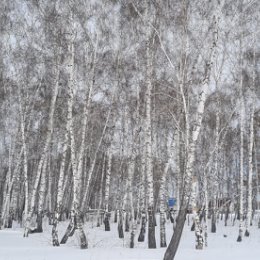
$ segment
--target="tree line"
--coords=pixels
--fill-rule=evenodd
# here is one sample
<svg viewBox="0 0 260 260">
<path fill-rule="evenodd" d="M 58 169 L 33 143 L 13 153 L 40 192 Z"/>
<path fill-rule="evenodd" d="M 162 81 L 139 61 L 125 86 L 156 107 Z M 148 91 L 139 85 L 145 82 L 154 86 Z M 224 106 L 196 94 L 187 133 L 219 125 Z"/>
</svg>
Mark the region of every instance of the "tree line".
<svg viewBox="0 0 260 260">
<path fill-rule="evenodd" d="M 118 236 L 123 239 L 125 232 L 131 232 L 130 248 L 134 248 L 135 236 L 141 243 L 148 231 L 148 248 L 156 248 L 155 231 L 157 212 L 160 216 L 160 247 L 167 247 L 165 225 L 167 216 L 175 223 L 173 235 L 165 254 L 164 260 L 174 259 L 188 211 L 192 211 L 194 215 L 194 228 L 197 239 L 196 248 L 200 249 L 207 244 L 208 224 L 211 220 L 211 232 L 216 232 L 216 220 L 222 212 L 226 221 L 235 213 L 240 222 L 237 241 L 242 241 L 243 235 L 249 236 L 253 216 L 259 207 L 259 125 L 260 121 L 259 104 L 260 91 L 259 82 L 259 16 L 260 6 L 258 1 L 200 0 L 149 1 L 101 0 L 86 1 L 80 0 L 56 1 L 26 0 L 2 0 L 0 15 L 0 68 L 0 132 L 0 190 L 1 228 L 11 227 L 13 221 L 19 221 L 24 228 L 24 236 L 37 232 L 43 232 L 42 219 L 47 216 L 52 227 L 52 239 L 54 247 L 65 243 L 75 232 L 79 232 L 81 249 L 89 247 L 83 227 L 90 214 L 95 214 L 98 227 L 104 222 L 105 230 L 110 231 L 110 221 L 118 222 Z M 58 235 L 59 221 L 70 219 L 65 235 L 60 239 Z M 167 200 L 173 196 L 176 200 L 176 214 L 169 210 Z"/>
</svg>

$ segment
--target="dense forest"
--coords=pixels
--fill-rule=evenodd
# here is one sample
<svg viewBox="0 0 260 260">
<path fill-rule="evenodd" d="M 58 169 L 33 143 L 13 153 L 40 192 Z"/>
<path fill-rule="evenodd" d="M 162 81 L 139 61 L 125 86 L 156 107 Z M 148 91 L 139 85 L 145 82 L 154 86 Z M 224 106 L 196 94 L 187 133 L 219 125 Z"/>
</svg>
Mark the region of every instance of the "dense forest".
<svg viewBox="0 0 260 260">
<path fill-rule="evenodd" d="M 260 110 L 260 2 L 256 0 L 94 0 L 1 0 L 0 13 L 0 229 L 10 228 L 15 220 L 24 228 L 24 237 L 43 230 L 43 218 L 47 217 L 52 228 L 52 246 L 64 244 L 75 232 L 79 234 L 81 249 L 89 247 L 83 226 L 91 216 L 95 216 L 97 226 L 104 225 L 104 230 L 109 232 L 111 222 L 118 223 L 118 236 L 123 239 L 125 231 L 132 235 L 128 247 L 135 248 L 135 238 L 148 244 L 148 248 L 167 247 L 165 232 L 165 223 L 168 218 L 173 222 L 174 230 L 172 238 L 165 253 L 164 260 L 173 259 L 178 247 L 187 213 L 193 213 L 194 242 L 198 250 L 206 246 L 208 233 L 217 231 L 217 220 L 221 215 L 226 221 L 232 216 L 239 221 L 238 242 L 243 242 L 243 236 L 250 236 L 250 228 L 254 214 L 260 209 Z M 63 237 L 57 236 L 60 221 L 68 221 L 68 227 Z M 155 225 L 160 227 L 160 245 L 156 245 Z M 155 217 L 159 213 L 160 223 L 155 223 Z M 148 241 L 143 241 L 148 231 Z"/>
</svg>

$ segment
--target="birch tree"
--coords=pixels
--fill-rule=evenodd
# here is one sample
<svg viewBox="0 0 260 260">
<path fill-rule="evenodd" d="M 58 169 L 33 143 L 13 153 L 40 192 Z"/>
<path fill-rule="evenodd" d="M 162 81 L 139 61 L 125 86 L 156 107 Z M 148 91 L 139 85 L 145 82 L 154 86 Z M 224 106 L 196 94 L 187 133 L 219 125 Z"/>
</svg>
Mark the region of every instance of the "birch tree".
<svg viewBox="0 0 260 260">
<path fill-rule="evenodd" d="M 75 141 L 73 125 L 73 112 L 72 114 L 74 96 L 75 88 L 75 68 L 74 64 L 75 54 L 75 45 L 74 47 L 75 41 L 75 24 L 73 14 L 71 14 L 71 29 L 72 27 L 69 49 L 70 60 L 68 65 L 69 69 L 69 76 L 68 91 L 69 95 L 68 108 L 68 113 L 70 144 L 71 157 L 71 161 L 73 177 L 73 197 L 71 215 L 70 223 L 63 238 L 61 242 L 62 244 L 66 242 L 69 236 L 73 235 L 76 229 L 78 230 L 80 238 L 80 248 L 85 250 L 88 246 L 86 236 L 83 229 L 81 216 L 80 213 L 80 178 L 81 172 L 78 171 L 77 166 L 76 158 Z"/>
<path fill-rule="evenodd" d="M 216 13 L 214 14 L 213 21 L 214 25 L 212 33 L 212 42 L 210 48 L 205 70 L 201 85 L 200 93 L 197 101 L 196 118 L 195 123 L 191 133 L 191 140 L 187 149 L 187 159 L 184 180 L 183 195 L 180 210 L 177 219 L 176 227 L 179 229 L 176 229 L 167 249 L 164 256 L 164 260 L 174 259 L 179 243 L 185 221 L 187 208 L 188 208 L 189 200 L 193 201 L 196 198 L 192 197 L 190 193 L 193 173 L 193 165 L 195 158 L 195 150 L 198 138 L 201 128 L 207 94 L 209 86 L 210 79 L 212 66 L 214 62 L 216 49 L 217 45 L 218 35 L 218 22 L 223 5 L 223 2 L 222 2 L 216 6 Z M 202 248 L 200 242 L 202 241 L 199 237 L 196 241 L 200 244 L 197 244 L 198 248 Z M 183 109 L 186 111 L 186 108 Z"/>
</svg>

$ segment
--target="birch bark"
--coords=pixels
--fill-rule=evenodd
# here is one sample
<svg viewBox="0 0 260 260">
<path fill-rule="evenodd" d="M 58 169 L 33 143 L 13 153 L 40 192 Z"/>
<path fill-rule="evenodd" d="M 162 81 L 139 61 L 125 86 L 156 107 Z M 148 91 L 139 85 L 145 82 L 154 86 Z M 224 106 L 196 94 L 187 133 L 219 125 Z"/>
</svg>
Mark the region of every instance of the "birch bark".
<svg viewBox="0 0 260 260">
<path fill-rule="evenodd" d="M 241 65 L 240 71 L 241 75 L 240 76 L 240 85 L 239 89 L 240 101 L 240 148 L 240 172 L 239 179 L 240 177 L 239 192 L 240 196 L 239 197 L 239 213 L 240 217 L 239 222 L 239 234 L 237 240 L 237 242 L 241 242 L 242 240 L 244 224 L 244 129 L 245 107 L 243 93 L 243 77 L 242 60 L 240 56 L 240 67 Z M 240 39 L 240 50 L 242 53 L 242 44 Z"/>
<path fill-rule="evenodd" d="M 250 122 L 249 141 L 249 147 L 248 151 L 249 155 L 249 159 L 248 163 L 249 165 L 248 178 L 248 194 L 247 199 L 248 205 L 246 221 L 246 227 L 245 236 L 249 236 L 249 226 L 252 225 L 252 186 L 253 166 L 253 152 L 254 132 L 254 113 L 255 107 L 254 103 L 255 101 L 253 97 L 251 110 L 250 117 Z"/>
<path fill-rule="evenodd" d="M 111 174 L 112 158 L 112 153 L 109 149 L 108 151 L 107 156 L 107 168 L 105 182 L 105 195 L 104 199 L 105 205 L 105 217 L 104 221 L 105 227 L 105 231 L 110 231 L 110 225 L 109 221 L 110 217 L 109 208 L 109 201 L 110 183 Z"/>
<path fill-rule="evenodd" d="M 30 208 L 29 208 L 25 226 L 24 237 L 28 237 L 29 232 L 30 228 L 30 224 L 32 216 L 35 210 L 35 206 L 38 188 L 41 177 L 42 172 L 44 163 L 46 159 L 47 153 L 48 155 L 49 146 L 51 141 L 53 129 L 54 113 L 56 101 L 58 93 L 59 85 L 59 77 L 60 73 L 59 66 L 59 58 L 58 58 L 56 66 L 55 77 L 54 87 L 51 99 L 51 101 L 49 113 L 49 117 L 47 125 L 47 132 L 46 139 L 42 154 L 39 161 L 38 165 L 35 179 L 34 184 L 32 191 L 30 204 Z M 60 50 L 59 53 L 60 55 Z"/>
<path fill-rule="evenodd" d="M 181 206 L 177 219 L 176 228 L 174 233 L 168 246 L 164 256 L 164 260 L 172 260 L 176 254 L 180 240 L 186 217 L 186 212 L 189 204 L 189 200 L 195 200 L 191 196 L 191 186 L 193 174 L 193 165 L 195 158 L 195 150 L 202 123 L 202 120 L 204 112 L 207 93 L 209 87 L 209 83 L 210 79 L 212 66 L 215 59 L 217 42 L 218 40 L 218 24 L 224 2 L 222 1 L 217 4 L 216 13 L 215 12 L 213 23 L 214 21 L 212 44 L 209 51 L 209 56 L 207 60 L 204 76 L 202 81 L 201 90 L 199 95 L 197 108 L 196 113 L 196 119 L 191 134 L 191 140 L 188 147 L 187 152 L 187 160 L 185 172 L 184 187 Z"/>
<path fill-rule="evenodd" d="M 167 246 L 166 241 L 166 233 L 165 224 L 166 220 L 165 215 L 166 210 L 165 209 L 165 198 L 166 182 L 166 178 L 169 167 L 170 162 L 167 162 L 164 167 L 164 170 L 161 177 L 160 192 L 160 196 L 159 194 L 160 200 L 160 247 L 165 247 Z"/>
<path fill-rule="evenodd" d="M 19 101 L 19 110 L 20 120 L 21 132 L 22 140 L 23 158 L 23 166 L 24 180 L 25 198 L 25 202 L 23 216 L 23 220 L 24 222 L 27 218 L 28 211 L 29 205 L 29 192 L 28 173 L 28 166 L 27 147 L 25 137 L 25 127 L 24 122 L 25 120 L 23 111 L 22 107 L 22 103 L 20 89 L 18 95 Z"/>
<path fill-rule="evenodd" d="M 74 39 L 75 36 L 73 31 L 71 34 L 71 40 L 69 48 L 70 52 L 69 77 L 68 90 L 69 94 L 68 103 L 68 113 L 69 129 L 71 157 L 71 161 L 73 177 L 73 196 L 71 216 L 70 223 L 67 229 L 65 234 L 62 239 L 61 244 L 66 243 L 68 237 L 73 235 L 76 229 L 78 230 L 80 238 L 80 249 L 87 249 L 88 245 L 85 233 L 83 229 L 82 218 L 80 214 L 80 193 L 81 189 L 80 180 L 81 175 L 77 168 L 74 133 L 73 124 L 73 116 L 72 112 L 73 108 L 73 104 L 75 88 L 75 74 L 74 76 L 75 68 L 74 64 L 75 60 Z M 76 28 L 72 17 L 73 29 Z"/>
</svg>

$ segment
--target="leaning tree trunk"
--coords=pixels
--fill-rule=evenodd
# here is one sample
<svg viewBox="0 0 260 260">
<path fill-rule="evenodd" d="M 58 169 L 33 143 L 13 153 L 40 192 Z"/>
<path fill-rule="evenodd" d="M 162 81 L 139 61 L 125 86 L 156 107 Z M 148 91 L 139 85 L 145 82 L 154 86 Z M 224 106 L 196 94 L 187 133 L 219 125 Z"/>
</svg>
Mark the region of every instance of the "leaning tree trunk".
<svg viewBox="0 0 260 260">
<path fill-rule="evenodd" d="M 102 134 L 99 141 L 94 154 L 94 157 L 91 164 L 90 168 L 88 172 L 88 175 L 86 183 L 84 186 L 84 192 L 82 201 L 81 206 L 81 211 L 83 212 L 86 206 L 88 200 L 90 184 L 93 177 L 93 175 L 96 163 L 98 153 L 104 137 L 111 114 L 112 107 L 111 106 L 108 112 L 105 124 L 103 128 Z"/>
<path fill-rule="evenodd" d="M 58 56 L 56 67 L 55 76 L 54 89 L 52 94 L 50 108 L 49 113 L 49 117 L 47 127 L 47 132 L 46 141 L 39 161 L 37 170 L 33 187 L 31 197 L 30 206 L 26 220 L 25 228 L 24 233 L 24 237 L 28 237 L 28 235 L 30 228 L 30 223 L 35 209 L 35 205 L 37 194 L 39 184 L 43 168 L 43 166 L 47 156 L 51 140 L 53 129 L 54 113 L 56 101 L 58 93 L 59 85 L 59 77 L 60 73 L 59 66 L 59 58 Z M 60 55 L 60 52 L 57 54 Z"/>
<path fill-rule="evenodd" d="M 202 82 L 201 92 L 200 93 L 197 108 L 196 115 L 196 119 L 191 135 L 191 141 L 187 150 L 187 160 L 184 178 L 184 183 L 182 200 L 177 220 L 175 231 L 164 255 L 164 260 L 173 260 L 177 251 L 182 233 L 185 221 L 186 216 L 186 212 L 189 204 L 189 200 L 192 199 L 190 193 L 192 185 L 193 170 L 193 166 L 195 159 L 195 150 L 198 138 L 201 128 L 202 124 L 202 120 L 204 112 L 207 92 L 208 91 L 211 72 L 212 66 L 215 59 L 215 50 L 217 45 L 218 35 L 218 20 L 221 10 L 223 6 L 223 0 L 220 5 L 218 2 L 218 7 L 216 12 L 216 16 L 214 16 L 214 20 L 213 39 L 208 60 L 206 64 L 206 68 L 204 78 Z M 184 107 L 184 111 L 187 111 L 187 107 Z M 188 115 L 184 116 L 189 120 Z M 186 131 L 187 134 L 190 131 Z M 185 100 L 185 97 L 182 98 Z"/>
<path fill-rule="evenodd" d="M 180 207 L 178 215 L 176 221 L 176 226 L 174 230 L 174 234 L 171 239 L 166 251 L 163 259 L 166 260 L 170 260 L 174 259 L 176 253 L 179 245 L 182 234 L 183 229 L 186 218 L 186 213 L 188 208 L 188 204 L 185 205 L 183 198 L 182 201 L 180 203 Z"/>
</svg>

